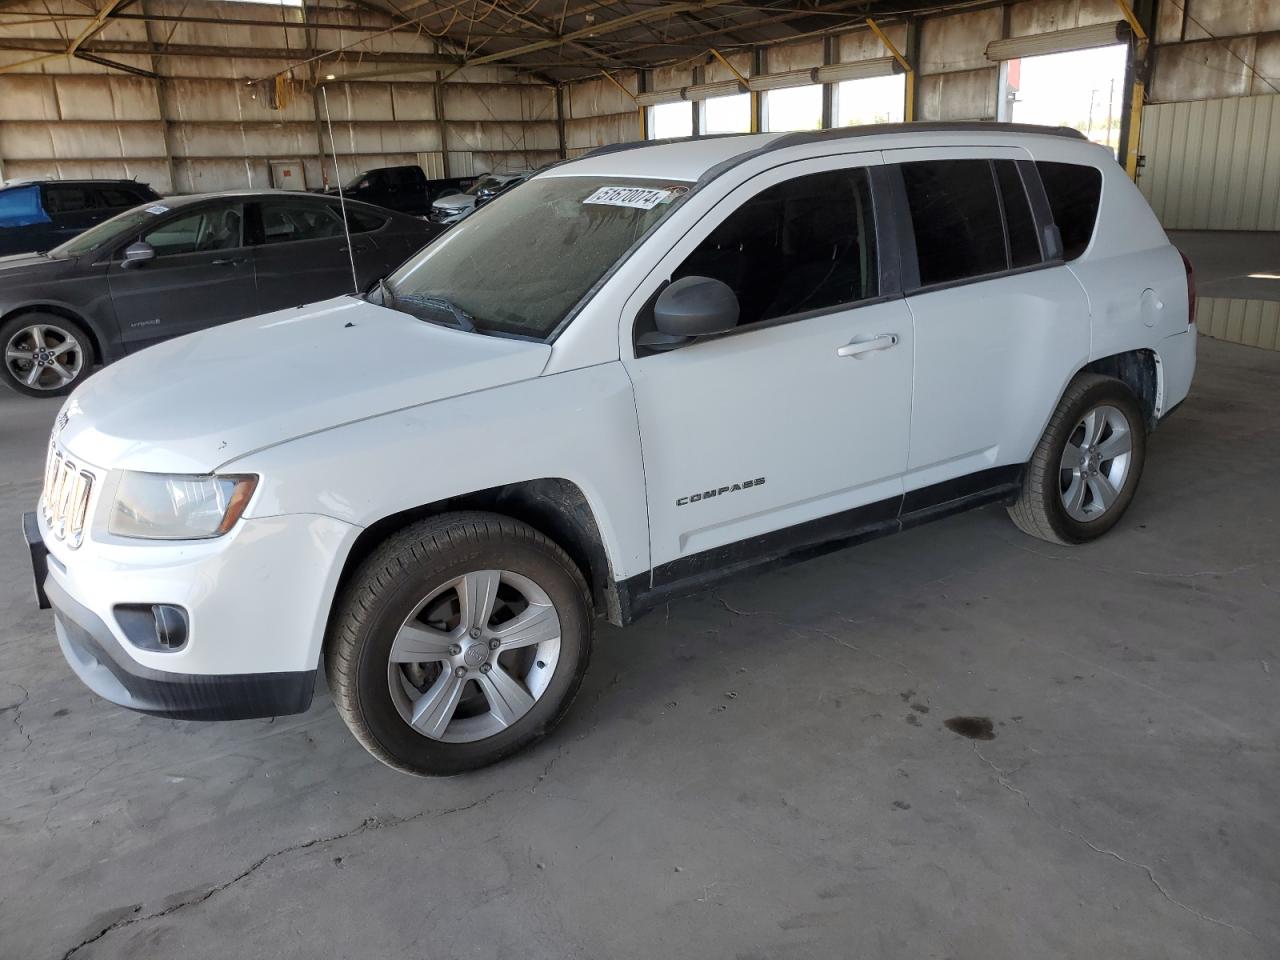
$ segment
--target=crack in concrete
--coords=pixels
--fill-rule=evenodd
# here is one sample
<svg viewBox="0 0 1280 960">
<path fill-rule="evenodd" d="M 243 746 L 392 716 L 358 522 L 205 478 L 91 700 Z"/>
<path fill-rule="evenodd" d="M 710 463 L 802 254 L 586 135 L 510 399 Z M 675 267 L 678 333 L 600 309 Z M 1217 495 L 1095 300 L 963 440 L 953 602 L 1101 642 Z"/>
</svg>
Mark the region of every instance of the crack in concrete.
<svg viewBox="0 0 1280 960">
<path fill-rule="evenodd" d="M 1109 857 L 1129 866 L 1136 867 L 1144 871 L 1149 881 L 1165 900 L 1203 921 L 1220 926 L 1254 937 L 1250 931 L 1243 927 L 1209 915 L 1173 897 L 1157 877 L 1152 867 L 1139 861 L 1129 859 L 1112 850 L 1097 845 L 1081 834 L 1045 816 L 1031 801 L 1027 794 L 1009 781 L 1008 777 L 1022 768 L 1025 764 L 1011 770 L 1003 769 L 981 753 L 975 742 L 972 746 L 974 754 L 994 772 L 996 782 L 1021 799 L 1028 811 L 1063 834 L 1083 843 L 1096 853 Z"/>
<path fill-rule="evenodd" d="M 29 690 L 24 686 L 14 681 L 8 681 L 22 691 L 22 699 L 15 703 L 0 707 L 0 713 L 6 712 L 10 710 L 14 711 L 12 721 L 20 736 L 25 737 L 25 743 L 19 750 L 24 753 L 32 744 L 32 738 L 23 725 L 21 719 L 22 709 L 29 700 Z"/>
<path fill-rule="evenodd" d="M 468 803 L 438 811 L 424 811 L 405 817 L 368 817 L 349 830 L 293 844 L 263 856 L 235 876 L 211 887 L 200 894 L 144 915 L 136 914 L 119 919 L 72 947 L 63 954 L 61 960 L 69 960 L 83 949 L 115 931 L 144 922 L 165 917 L 191 906 L 200 904 L 249 877 L 270 861 L 290 854 L 350 838 L 363 833 L 400 826 L 426 818 L 435 819 L 469 810 L 486 803 L 507 790 L 497 790 Z"/>
</svg>

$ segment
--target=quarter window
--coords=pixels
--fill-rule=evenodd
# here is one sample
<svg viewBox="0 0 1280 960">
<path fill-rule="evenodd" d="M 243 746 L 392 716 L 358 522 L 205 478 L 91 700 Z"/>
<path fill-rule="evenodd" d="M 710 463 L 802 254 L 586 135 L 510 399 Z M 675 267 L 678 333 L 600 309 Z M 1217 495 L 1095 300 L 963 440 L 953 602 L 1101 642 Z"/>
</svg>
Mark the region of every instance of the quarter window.
<svg viewBox="0 0 1280 960">
<path fill-rule="evenodd" d="M 165 222 L 144 234 L 141 239 L 155 249 L 159 257 L 236 248 L 243 245 L 243 216 L 241 204 L 200 210 Z"/>
<path fill-rule="evenodd" d="M 748 200 L 711 232 L 674 272 L 672 279 L 693 275 L 706 276 L 721 280 L 734 290 L 740 304 L 740 325 L 857 302 L 878 294 L 878 274 L 874 222 L 867 172 L 861 168 L 812 174 L 776 184 Z"/>
<path fill-rule="evenodd" d="M 1042 161 L 1037 166 L 1055 223 L 1061 235 L 1065 260 L 1077 259 L 1088 246 L 1094 231 L 1099 208 L 1102 180 L 1101 172 L 1097 168 L 1076 164 Z"/>
</svg>

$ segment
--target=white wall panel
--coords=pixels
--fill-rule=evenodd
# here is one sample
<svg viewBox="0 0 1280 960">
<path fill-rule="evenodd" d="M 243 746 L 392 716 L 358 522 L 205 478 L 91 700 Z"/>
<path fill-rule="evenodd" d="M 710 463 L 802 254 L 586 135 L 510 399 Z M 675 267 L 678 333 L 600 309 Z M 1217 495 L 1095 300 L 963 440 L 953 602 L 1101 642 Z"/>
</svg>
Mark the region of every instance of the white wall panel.
<svg viewBox="0 0 1280 960">
<path fill-rule="evenodd" d="M 1166 229 L 1280 230 L 1280 94 L 1148 105 L 1144 110 L 1140 152 L 1146 159 L 1137 183 Z"/>
</svg>

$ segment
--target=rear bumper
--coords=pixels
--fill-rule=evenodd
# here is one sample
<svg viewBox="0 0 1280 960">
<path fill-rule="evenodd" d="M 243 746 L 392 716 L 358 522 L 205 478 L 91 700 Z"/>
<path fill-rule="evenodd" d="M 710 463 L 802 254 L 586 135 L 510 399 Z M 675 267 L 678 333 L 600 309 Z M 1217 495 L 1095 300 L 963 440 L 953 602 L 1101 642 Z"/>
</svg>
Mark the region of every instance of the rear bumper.
<svg viewBox="0 0 1280 960">
<path fill-rule="evenodd" d="M 138 664 L 124 649 L 100 617 L 76 601 L 51 577 L 43 585 L 54 612 L 56 634 L 65 659 L 83 683 L 99 696 L 111 702 L 147 714 L 189 720 L 225 720 L 288 715 L 303 712 L 311 706 L 317 670 L 253 674 L 188 674 L 154 670 Z"/>
</svg>

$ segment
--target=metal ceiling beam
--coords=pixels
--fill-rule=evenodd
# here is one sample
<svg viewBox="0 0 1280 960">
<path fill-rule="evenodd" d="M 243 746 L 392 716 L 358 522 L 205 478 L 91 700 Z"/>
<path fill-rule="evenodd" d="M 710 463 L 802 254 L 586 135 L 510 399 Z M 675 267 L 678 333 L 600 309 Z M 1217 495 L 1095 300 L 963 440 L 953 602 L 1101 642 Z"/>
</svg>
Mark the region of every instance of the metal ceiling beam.
<svg viewBox="0 0 1280 960">
<path fill-rule="evenodd" d="M 294 60 L 299 57 L 325 57 L 326 51 L 294 48 L 242 47 L 184 44 L 158 45 L 140 41 L 96 41 L 88 51 L 97 54 L 117 54 L 170 57 L 218 57 L 222 58 Z M 459 66 L 462 59 L 453 55 L 363 51 L 330 60 L 325 63 L 408 64 L 429 69 L 447 69 Z M 61 40 L 37 38 L 0 38 L 0 50 L 14 50 L 36 52 L 58 50 L 49 57 L 66 56 L 65 45 Z"/>
<path fill-rule="evenodd" d="M 696 2 L 667 3 L 657 7 L 594 24 L 545 40 L 516 47 L 512 49 L 466 60 L 465 66 L 473 66 L 505 60 L 557 46 L 586 37 L 596 37 L 653 19 L 714 6 L 713 0 L 701 0 Z"/>
</svg>

